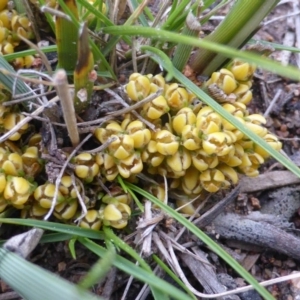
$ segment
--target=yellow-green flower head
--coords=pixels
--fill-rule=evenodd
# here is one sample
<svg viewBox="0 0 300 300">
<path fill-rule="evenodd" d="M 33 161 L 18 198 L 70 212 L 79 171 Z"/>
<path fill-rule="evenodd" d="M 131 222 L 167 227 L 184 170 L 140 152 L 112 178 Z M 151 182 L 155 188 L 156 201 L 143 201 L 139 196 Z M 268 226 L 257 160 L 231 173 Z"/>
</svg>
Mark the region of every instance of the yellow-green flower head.
<svg viewBox="0 0 300 300">
<path fill-rule="evenodd" d="M 165 95 L 167 102 L 171 110 L 173 110 L 177 111 L 186 106 L 188 106 L 189 102 L 189 95 L 186 89 L 179 87 L 180 86 L 176 83 L 173 83 L 169 85 L 166 90 Z"/>
<path fill-rule="evenodd" d="M 279 151 L 282 149 L 282 144 L 275 135 L 268 133 L 263 138 L 274 150 Z M 269 153 L 267 152 L 262 148 L 258 145 L 255 145 L 254 150 L 255 148 L 255 152 L 264 158 L 266 158 L 270 157 Z"/>
<path fill-rule="evenodd" d="M 211 193 L 215 193 L 216 192 L 220 189 L 224 187 L 226 187 L 230 185 L 228 181 L 227 182 L 224 175 L 220 170 L 216 169 L 209 169 L 201 173 L 199 177 L 201 182 L 202 187 L 207 191 Z"/>
<path fill-rule="evenodd" d="M 180 180 L 181 182 L 181 187 L 185 194 L 190 195 L 197 195 L 201 193 L 203 189 L 202 188 L 200 180 L 200 171 L 196 168 L 193 166 L 191 166 L 191 167 L 187 169 L 184 177 Z"/>
<path fill-rule="evenodd" d="M 110 154 L 116 158 L 120 160 L 126 159 L 128 157 L 134 152 L 134 140 L 130 135 L 124 134 L 123 135 L 116 136 L 118 135 L 114 135 L 110 136 L 113 138 L 114 136 L 115 140 L 111 143 L 109 144 L 108 149 Z"/>
<path fill-rule="evenodd" d="M 175 171 L 168 165 L 166 161 L 163 162 L 163 163 L 158 166 L 153 174 L 161 174 L 159 175 L 164 176 L 167 178 L 179 178 L 184 176 L 186 171 L 187 170 L 182 169 L 179 171 Z M 151 172 L 149 171 L 149 167 L 148 170 L 150 174 Z"/>
<path fill-rule="evenodd" d="M 160 74 L 158 74 L 156 75 L 151 78 L 151 82 L 160 88 L 163 88 L 164 89 L 166 84 L 165 81 L 164 77 Z"/>
<path fill-rule="evenodd" d="M 196 122 L 196 116 L 192 109 L 188 107 L 184 107 L 177 112 L 176 116 L 173 117 L 172 123 L 172 127 L 175 131 L 177 135 L 181 135 L 183 128 L 186 125 L 194 125 Z"/>
<path fill-rule="evenodd" d="M 63 202 L 57 205 L 55 208 L 54 212 L 53 212 L 55 217 L 58 219 L 63 220 L 68 220 L 72 219 L 75 215 L 77 211 L 78 207 L 78 203 L 77 199 L 73 199 L 66 202 Z"/>
<path fill-rule="evenodd" d="M 254 114 L 250 115 L 249 114 L 246 118 L 245 116 L 245 121 L 244 125 L 249 129 L 261 137 L 264 137 L 267 133 L 267 129 L 262 125 L 266 124 L 266 120 L 262 115 L 258 114 Z"/>
<path fill-rule="evenodd" d="M 246 105 L 249 104 L 253 97 L 252 92 L 249 87 L 248 85 L 244 84 L 239 84 L 238 87 L 232 93 L 236 95 L 236 101 L 242 103 Z"/>
<path fill-rule="evenodd" d="M 251 80 L 256 69 L 257 68 L 253 65 L 246 62 L 244 62 L 238 59 L 234 59 L 231 63 L 228 68 L 232 73 L 237 81 L 246 81 Z"/>
<path fill-rule="evenodd" d="M 237 84 L 236 80 L 234 76 L 229 70 L 225 69 L 221 69 L 220 71 L 216 72 L 213 73 L 210 78 L 206 83 L 206 87 L 215 83 L 219 88 L 225 92 L 225 94 L 229 95 L 230 94 L 237 88 Z"/>
<path fill-rule="evenodd" d="M 112 181 L 116 178 L 119 173 L 114 157 L 109 154 L 105 153 L 104 156 L 104 168 L 102 169 L 101 170 L 102 173 L 108 181 Z"/>
<path fill-rule="evenodd" d="M 24 205 L 27 201 L 32 192 L 31 188 L 32 188 L 31 184 L 25 179 L 21 177 L 11 176 L 13 177 L 8 177 L 6 185 L 4 191 L 3 195 L 5 199 L 11 203 L 13 205 L 20 206 Z"/>
<path fill-rule="evenodd" d="M 158 119 L 163 115 L 169 111 L 169 107 L 167 101 L 165 97 L 161 95 L 162 96 L 159 96 L 150 102 L 146 103 L 143 107 L 142 109 L 143 115 L 152 120 L 154 120 Z"/>
<path fill-rule="evenodd" d="M 150 93 L 150 86 L 151 82 L 149 78 L 146 76 L 142 75 L 138 73 L 132 73 L 129 79 L 129 83 L 127 84 L 125 88 L 128 95 L 130 99 L 134 101 L 138 101 L 143 99 L 147 97 Z"/>
<path fill-rule="evenodd" d="M 219 161 L 219 160 L 218 156 L 214 155 L 208 155 L 203 148 L 192 152 L 192 164 L 195 168 L 201 172 L 206 170 L 209 168 L 214 168 L 218 165 Z"/>
<path fill-rule="evenodd" d="M 181 137 L 181 143 L 186 149 L 191 151 L 195 150 L 200 149 L 201 145 L 202 145 L 201 132 L 197 129 L 195 125 L 185 125 L 182 130 Z"/>
<path fill-rule="evenodd" d="M 151 134 L 150 130 L 146 127 L 144 123 L 139 120 L 134 120 L 127 124 L 125 128 L 128 134 L 133 140 L 134 144 L 134 148 L 137 149 L 144 148 L 149 142 L 151 138 Z"/>
<path fill-rule="evenodd" d="M 104 143 L 113 135 L 117 135 L 123 132 L 124 131 L 121 126 L 121 125 L 114 121 L 113 121 L 108 124 L 107 124 L 105 128 L 97 128 L 94 133 L 95 137 L 102 143 Z"/>
<path fill-rule="evenodd" d="M 10 153 L 12 154 L 4 153 L 0 153 L 0 164 L 1 168 L 6 175 L 19 176 L 20 176 L 23 171 L 23 164 L 22 157 L 17 153 Z"/>
<path fill-rule="evenodd" d="M 36 146 L 33 146 L 26 148 L 25 152 L 22 155 L 22 157 L 23 167 L 26 174 L 34 178 L 42 169 L 42 165 L 40 161 L 40 156 L 38 148 Z"/>
<path fill-rule="evenodd" d="M 150 141 L 147 148 L 142 151 L 141 156 L 143 162 L 148 164 L 149 165 L 154 167 L 158 167 L 163 161 L 165 157 L 163 154 L 156 152 L 156 142 L 152 141 Z M 149 153 L 148 148 L 149 146 L 150 150 L 154 148 L 154 152 L 150 152 Z"/>
<path fill-rule="evenodd" d="M 17 124 L 25 118 L 22 114 L 16 113 L 10 113 L 6 115 L 4 119 L 3 125 L 6 131 L 8 131 L 15 127 Z M 16 141 L 19 140 L 22 134 L 25 133 L 28 128 L 28 124 L 26 122 L 26 124 L 22 126 L 19 130 L 8 138 L 8 139 L 12 141 Z"/>
<path fill-rule="evenodd" d="M 234 146 L 234 147 L 227 155 L 221 156 L 219 157 L 219 161 L 222 162 L 231 167 L 236 167 L 240 165 L 241 165 L 242 161 L 241 159 L 244 154 L 244 150 L 242 146 L 239 144 L 235 143 Z"/>
<path fill-rule="evenodd" d="M 229 166 L 224 164 L 219 164 L 217 168 L 218 170 L 222 172 L 225 177 L 225 179 L 232 183 L 233 184 L 237 184 L 239 179 L 236 170 Z"/>
<path fill-rule="evenodd" d="M 84 218 L 80 221 L 79 226 L 83 228 L 86 228 L 95 230 L 99 230 L 101 227 L 101 222 L 100 218 L 99 213 L 97 210 L 93 209 L 89 210 L 88 210 Z"/>
<path fill-rule="evenodd" d="M 130 207 L 126 204 L 122 203 L 117 203 L 119 204 L 108 204 L 103 210 L 103 222 L 105 225 L 109 225 L 117 229 L 121 229 L 127 226 L 128 220 L 131 215 L 131 211 Z"/>
<path fill-rule="evenodd" d="M 55 192 L 55 185 L 51 183 L 45 183 L 45 184 L 38 186 L 35 190 L 33 194 L 34 198 L 39 204 L 42 207 L 48 209 L 51 207 L 53 199 Z M 57 200 L 56 206 L 64 200 L 63 196 L 59 190 L 58 189 Z"/>
<path fill-rule="evenodd" d="M 74 157 L 75 168 L 74 171 L 76 175 L 80 178 L 84 179 L 88 182 L 91 182 L 95 176 L 99 174 L 99 165 L 96 163 L 93 155 L 89 153 L 82 153 Z"/>
<path fill-rule="evenodd" d="M 75 190 L 75 188 L 73 184 L 72 177 L 68 175 L 66 175 L 61 178 L 59 189 L 65 199 L 77 199 L 76 189 L 78 190 L 79 193 L 81 191 L 81 187 L 78 185 L 76 185 L 76 188 Z"/>
<path fill-rule="evenodd" d="M 138 174 L 143 170 L 143 163 L 140 154 L 137 152 L 134 153 L 125 159 L 120 160 L 117 164 L 117 168 L 118 170 L 120 175 L 125 178 L 129 178 L 131 175 Z"/>
<path fill-rule="evenodd" d="M 156 146 L 156 151 L 164 155 L 174 155 L 178 150 L 179 146 L 179 142 L 176 136 L 171 133 L 170 131 L 166 130 L 161 130 L 157 132 L 156 132 L 154 136 L 154 139 L 156 143 L 155 148 Z"/>
<path fill-rule="evenodd" d="M 208 134 L 221 131 L 222 120 L 221 116 L 216 113 L 211 113 L 206 116 L 202 116 L 198 114 L 197 117 L 196 128 L 201 132 L 205 134 Z"/>
<path fill-rule="evenodd" d="M 233 147 L 231 138 L 225 133 L 223 132 L 215 132 L 205 136 L 205 138 L 202 142 L 202 146 L 204 151 L 209 155 L 216 154 L 217 156 L 221 156 L 225 155 L 229 153 Z"/>
<path fill-rule="evenodd" d="M 192 161 L 190 151 L 189 151 L 183 147 L 182 147 L 173 155 L 167 157 L 166 160 L 166 164 L 175 172 L 181 172 L 187 170 L 191 165 Z"/>
</svg>

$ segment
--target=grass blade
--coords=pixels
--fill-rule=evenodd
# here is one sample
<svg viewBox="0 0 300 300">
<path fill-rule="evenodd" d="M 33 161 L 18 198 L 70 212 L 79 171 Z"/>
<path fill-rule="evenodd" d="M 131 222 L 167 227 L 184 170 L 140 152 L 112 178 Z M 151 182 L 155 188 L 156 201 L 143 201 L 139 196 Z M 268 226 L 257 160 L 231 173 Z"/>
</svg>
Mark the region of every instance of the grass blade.
<svg viewBox="0 0 300 300">
<path fill-rule="evenodd" d="M 0 248 L 0 278 L 4 281 L 23 297 L 26 299 L 35 300 L 51 300 L 55 299 L 66 300 L 100 300 L 101 298 L 96 296 L 77 286 L 23 259 L 17 255 L 3 248 Z"/>
</svg>

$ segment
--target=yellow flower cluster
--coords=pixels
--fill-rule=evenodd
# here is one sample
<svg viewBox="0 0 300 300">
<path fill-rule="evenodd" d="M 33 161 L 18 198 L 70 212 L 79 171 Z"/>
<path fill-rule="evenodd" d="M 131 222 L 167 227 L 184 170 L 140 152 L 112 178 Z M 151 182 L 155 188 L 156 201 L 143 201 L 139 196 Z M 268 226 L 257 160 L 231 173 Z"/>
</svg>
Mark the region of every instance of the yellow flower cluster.
<svg viewBox="0 0 300 300">
<path fill-rule="evenodd" d="M 203 189 L 209 192 L 215 192 L 238 182 L 238 172 L 253 177 L 259 174 L 258 167 L 269 157 L 266 152 L 250 140 L 242 133 L 208 106 L 200 102 L 187 90 L 176 83 L 167 84 L 161 75 L 152 76 L 135 73 L 130 76 L 126 89 L 129 98 L 135 102 L 143 99 L 162 88 L 164 93 L 145 105 L 137 112 L 145 119 L 155 125 L 155 131 L 151 132 L 142 121 L 133 119 L 130 115 L 126 115 L 122 123 L 111 121 L 103 128 L 96 129 L 95 136 L 103 145 L 110 138 L 115 138 L 102 156 L 100 167 L 102 175 L 109 181 L 114 180 L 118 174 L 125 178 L 133 177 L 143 171 L 153 175 L 160 174 L 172 180 L 171 187 L 193 196 L 200 194 Z M 213 73 L 211 77 L 204 85 L 204 89 L 232 115 L 245 126 L 260 136 L 276 150 L 280 150 L 282 145 L 264 126 L 267 122 L 261 114 L 250 114 L 246 105 L 252 100 L 251 81 L 255 68 L 249 64 L 234 60 L 227 68 Z"/>
<path fill-rule="evenodd" d="M 0 91 L 0 133 L 5 133 L 9 131 L 25 118 L 22 114 L 16 111 L 11 107 L 7 107 L 2 105 L 1 103 L 7 100 L 8 100 L 9 95 L 7 94 L 5 90 Z M 26 124 L 22 126 L 19 130 L 8 138 L 11 141 L 18 141 L 21 137 L 28 129 L 29 126 L 26 122 Z"/>
<path fill-rule="evenodd" d="M 23 209 L 30 200 L 30 198 L 37 185 L 32 181 L 42 169 L 42 164 L 39 158 L 38 148 L 35 146 L 30 146 L 32 144 L 29 140 L 29 144 L 30 145 L 24 149 L 23 153 L 18 152 L 14 144 L 8 142 L 0 147 L 0 212 L 2 212 L 10 205 L 18 209 Z"/>
<path fill-rule="evenodd" d="M 28 17 L 24 15 L 19 15 L 16 10 L 8 8 L 8 0 L 1 0 L 0 3 L 0 55 L 10 54 L 14 52 L 14 48 L 18 46 L 21 40 L 18 36 L 19 35 L 27 39 L 32 39 L 34 36 Z M 25 57 L 17 58 L 13 63 L 18 66 L 18 68 L 30 67 L 34 61 L 34 57 L 31 55 Z"/>
</svg>

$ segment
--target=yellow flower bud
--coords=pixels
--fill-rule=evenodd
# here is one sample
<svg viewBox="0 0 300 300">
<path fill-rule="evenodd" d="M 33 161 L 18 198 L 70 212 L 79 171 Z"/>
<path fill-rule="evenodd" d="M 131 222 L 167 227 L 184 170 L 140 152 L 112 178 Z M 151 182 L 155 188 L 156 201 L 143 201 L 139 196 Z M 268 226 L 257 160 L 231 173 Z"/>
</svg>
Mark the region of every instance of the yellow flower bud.
<svg viewBox="0 0 300 300">
<path fill-rule="evenodd" d="M 190 194 L 196 195 L 200 194 L 202 190 L 202 188 L 200 180 L 200 173 L 198 169 L 197 169 L 193 166 L 190 167 L 190 168 L 186 170 L 185 176 L 182 178 L 181 182 L 181 186 L 183 190 L 187 195 L 192 195 Z"/>
<path fill-rule="evenodd" d="M 176 138 L 177 137 L 167 130 L 161 130 L 157 132 L 156 133 L 154 138 L 156 142 L 156 148 L 158 152 L 164 155 L 173 155 L 177 152 L 179 147 L 179 143 Z"/>
<path fill-rule="evenodd" d="M 22 157 L 17 153 L 12 153 L 10 154 L 0 154 L 0 161 L 2 166 L 1 167 L 3 171 L 6 175 L 19 176 L 20 176 L 23 171 L 23 164 Z"/>
<path fill-rule="evenodd" d="M 126 86 L 126 91 L 130 99 L 134 101 L 138 101 L 143 99 L 147 97 L 150 93 L 150 83 L 151 83 L 148 77 L 137 73 L 135 73 L 130 76 L 129 81 L 129 82 Z"/>
<path fill-rule="evenodd" d="M 117 135 L 112 135 L 115 139 L 108 147 L 110 154 L 116 158 L 120 160 L 126 159 L 128 157 L 133 153 L 134 149 L 134 140 L 129 135 L 125 134 L 124 135 L 116 136 Z"/>
<path fill-rule="evenodd" d="M 165 88 L 165 81 L 164 77 L 160 74 L 158 74 L 154 76 L 151 80 L 151 82 L 155 84 L 156 85 L 161 88 Z"/>
<path fill-rule="evenodd" d="M 278 151 L 282 149 L 282 144 L 275 135 L 268 133 L 263 138 L 274 150 Z M 264 158 L 268 158 L 270 156 L 269 153 L 262 148 L 258 145 L 256 144 L 254 148 L 256 153 L 257 153 Z"/>
<path fill-rule="evenodd" d="M 74 173 L 80 178 L 84 179 L 88 182 L 91 182 L 95 176 L 99 174 L 99 166 L 95 161 L 94 157 L 89 153 L 82 153 L 74 157 L 75 167 Z"/>
<path fill-rule="evenodd" d="M 129 178 L 131 174 L 138 174 L 142 171 L 143 167 L 143 164 L 140 156 L 137 152 L 135 153 L 134 153 L 127 158 L 120 161 L 119 162 L 117 165 L 118 170 L 121 176 L 125 178 Z"/>
<path fill-rule="evenodd" d="M 158 119 L 163 115 L 169 111 L 169 107 L 167 101 L 163 95 L 159 96 L 150 102 L 149 102 L 144 105 L 142 110 L 146 117 L 152 120 L 154 120 Z"/>
<path fill-rule="evenodd" d="M 172 122 L 172 126 L 175 131 L 178 135 L 181 135 L 183 127 L 186 125 L 192 125 L 196 123 L 196 116 L 191 108 L 187 107 L 184 107 L 178 111 L 176 115 L 173 119 Z"/>
<path fill-rule="evenodd" d="M 252 94 L 251 90 L 250 90 L 248 85 L 244 84 L 239 84 L 239 85 L 233 92 L 236 96 L 236 101 L 239 102 L 240 102 L 246 105 L 249 104 L 252 99 Z"/>
<path fill-rule="evenodd" d="M 122 127 L 117 123 L 117 122 L 113 121 L 107 125 L 106 126 L 105 128 L 97 128 L 94 133 L 95 137 L 102 143 L 105 143 L 109 137 L 110 137 L 113 135 L 117 135 L 123 131 Z"/>
<path fill-rule="evenodd" d="M 227 133 L 221 132 L 217 132 L 209 134 L 204 138 L 206 139 L 202 141 L 202 146 L 204 150 L 208 155 L 215 154 L 219 156 L 225 155 L 228 154 L 233 147 L 231 144 L 231 141 L 226 134 Z"/>
<path fill-rule="evenodd" d="M 25 178 L 13 176 L 8 178 L 7 183 L 5 187 L 3 195 L 4 197 L 7 201 L 11 202 L 12 205 L 16 205 L 21 206 L 26 203 L 31 193 L 31 185 Z"/>
<path fill-rule="evenodd" d="M 35 200 L 38 201 L 38 202 L 41 207 L 49 209 L 51 207 L 55 191 L 55 185 L 50 183 L 45 183 L 45 184 L 38 186 L 35 190 L 33 195 Z M 58 190 L 57 198 L 57 202 L 56 205 L 57 205 L 63 201 L 64 199 L 60 191 Z"/>
<path fill-rule="evenodd" d="M 184 148 L 182 148 L 173 155 L 172 156 L 168 156 L 166 160 L 167 165 L 174 171 L 176 172 L 180 172 L 187 169 L 191 166 L 192 161 L 190 152 Z"/>
<path fill-rule="evenodd" d="M 193 125 L 185 125 L 182 130 L 181 139 L 182 140 L 181 142 L 182 144 L 186 149 L 191 151 L 199 149 L 201 147 L 202 141 L 200 138 L 200 134 L 198 129 Z"/>
<path fill-rule="evenodd" d="M 255 71 L 256 67 L 246 62 L 244 62 L 238 59 L 235 59 L 229 66 L 228 68 L 232 73 L 237 81 L 247 81 L 251 79 Z"/>
<path fill-rule="evenodd" d="M 83 228 L 86 228 L 95 230 L 99 230 L 101 226 L 101 221 L 99 217 L 99 214 L 97 210 L 91 209 L 93 210 L 88 210 L 85 216 L 80 222 L 79 226 Z"/>
<path fill-rule="evenodd" d="M 149 152 L 146 148 L 142 153 L 141 155 L 142 161 L 154 167 L 156 167 L 160 165 L 163 161 L 165 157 L 163 154 L 156 152 L 155 153 L 151 152 Z M 156 142 L 155 144 L 155 150 L 156 148 Z M 154 142 L 153 140 L 152 142 Z"/>
<path fill-rule="evenodd" d="M 218 165 L 219 161 L 218 157 L 215 155 L 209 155 L 202 149 L 200 149 L 193 152 L 192 153 L 192 163 L 195 168 L 200 171 L 204 171 L 209 168 L 214 168 Z"/>
<path fill-rule="evenodd" d="M 109 204 L 104 208 L 103 213 L 103 218 L 104 224 L 109 225 L 115 228 L 119 229 L 123 228 L 127 225 L 128 221 L 129 218 L 131 214 L 131 210 L 129 206 L 127 204 L 121 203 L 117 203 L 119 204 Z"/>
<path fill-rule="evenodd" d="M 224 175 L 226 179 L 227 179 L 234 184 L 237 184 L 238 180 L 238 175 L 236 171 L 231 167 L 228 166 L 224 164 L 219 164 L 221 165 L 218 165 L 217 169 L 221 171 Z"/>
<path fill-rule="evenodd" d="M 216 83 L 218 87 L 224 91 L 227 95 L 231 94 L 237 87 L 237 83 L 235 78 L 234 76 L 229 70 L 225 69 L 221 69 L 221 70 L 212 74 L 210 79 L 206 82 L 206 86 Z"/>
<path fill-rule="evenodd" d="M 225 182 L 226 182 L 225 177 L 221 171 L 217 169 L 208 169 L 200 174 L 200 177 L 199 177 L 203 188 L 207 191 L 211 193 L 217 192 L 219 189 L 223 187 Z"/>
<path fill-rule="evenodd" d="M 22 120 L 25 118 L 22 114 L 16 113 L 10 113 L 5 116 L 3 124 L 4 128 L 8 131 L 12 129 L 14 127 Z M 8 139 L 12 141 L 16 141 L 20 139 L 21 135 L 28 129 L 28 125 L 27 123 L 21 127 L 17 132 L 10 136 Z"/>
<path fill-rule="evenodd" d="M 106 153 L 104 155 L 104 169 L 101 170 L 108 181 L 112 181 L 116 178 L 119 173 L 116 163 L 115 164 L 115 159 L 110 155 Z"/>
<path fill-rule="evenodd" d="M 185 106 L 187 106 L 189 103 L 189 96 L 187 91 L 186 90 L 186 89 L 179 87 L 177 83 L 172 83 L 174 84 L 170 84 L 166 90 L 165 95 L 167 102 L 169 106 L 172 110 L 179 110 Z"/>
<path fill-rule="evenodd" d="M 134 120 L 136 121 L 131 121 L 125 128 L 128 133 L 129 136 L 133 139 L 134 143 L 134 148 L 137 149 L 145 147 L 149 142 L 151 138 L 151 134 L 150 130 L 146 128 L 144 123 L 139 120 Z"/>
<path fill-rule="evenodd" d="M 26 174 L 34 178 L 42 169 L 42 164 L 40 163 L 39 152 L 37 147 L 36 146 L 33 146 L 26 148 L 25 152 L 22 154 L 22 158 L 24 170 Z"/>
<path fill-rule="evenodd" d="M 63 220 L 69 220 L 75 216 L 78 207 L 78 203 L 77 199 L 74 199 L 72 200 L 58 204 L 55 208 L 54 212 L 53 212 L 55 217 L 58 219 Z"/>
</svg>

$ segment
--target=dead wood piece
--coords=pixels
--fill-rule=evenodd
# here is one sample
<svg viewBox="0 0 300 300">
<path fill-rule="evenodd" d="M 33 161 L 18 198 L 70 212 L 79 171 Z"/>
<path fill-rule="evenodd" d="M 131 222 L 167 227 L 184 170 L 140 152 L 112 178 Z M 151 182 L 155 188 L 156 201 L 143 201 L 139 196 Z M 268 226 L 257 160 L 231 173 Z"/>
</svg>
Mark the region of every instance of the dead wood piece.
<svg viewBox="0 0 300 300">
<path fill-rule="evenodd" d="M 241 182 L 241 192 L 246 193 L 251 193 L 280 187 L 293 184 L 299 184 L 300 182 L 300 178 L 299 178 L 295 175 L 289 171 L 275 171 L 263 174 L 262 174 L 257 177 L 253 178 L 243 177 L 240 182 Z"/>
<path fill-rule="evenodd" d="M 293 216 L 300 206 L 300 187 L 292 188 L 294 187 L 286 187 L 280 188 L 273 191 L 268 192 L 268 199 L 265 201 L 261 201 L 261 208 L 260 212 L 263 214 L 270 214 L 278 216 L 284 220 L 288 221 Z"/>
<path fill-rule="evenodd" d="M 225 238 L 237 240 L 268 248 L 296 259 L 300 259 L 300 239 L 271 224 L 263 222 L 256 222 L 247 218 L 231 213 L 223 214 L 218 216 L 213 223 L 214 225 L 213 232 Z"/>
<path fill-rule="evenodd" d="M 197 260 L 188 254 L 180 254 L 181 258 L 191 271 L 195 277 L 203 287 L 206 293 L 211 294 L 221 293 L 226 291 L 226 288 L 218 281 L 217 276 L 213 268 L 209 264 L 209 262 L 206 257 L 205 253 L 198 249 L 199 248 L 194 247 L 193 249 L 196 254 L 203 260 L 208 263 L 203 263 Z M 231 299 L 239 299 L 239 297 L 232 295 L 234 296 L 228 296 L 217 298 L 220 299 L 228 300 Z"/>
</svg>

